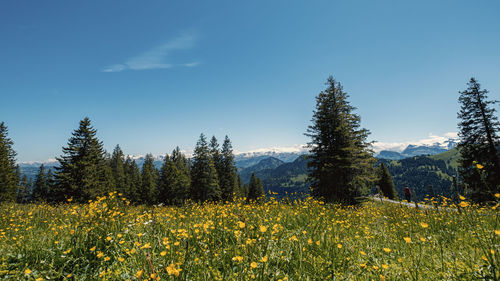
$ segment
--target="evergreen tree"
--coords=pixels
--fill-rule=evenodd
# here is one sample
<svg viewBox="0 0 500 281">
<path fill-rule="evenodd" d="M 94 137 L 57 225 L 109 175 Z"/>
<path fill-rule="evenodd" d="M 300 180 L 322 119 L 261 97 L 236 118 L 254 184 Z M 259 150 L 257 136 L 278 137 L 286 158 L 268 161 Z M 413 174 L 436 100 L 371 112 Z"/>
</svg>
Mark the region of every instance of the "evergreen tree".
<svg viewBox="0 0 500 281">
<path fill-rule="evenodd" d="M 225 137 L 221 152 L 221 157 L 219 169 L 217 170 L 219 177 L 219 182 L 221 190 L 222 196 L 222 201 L 231 201 L 233 198 L 233 193 L 237 192 L 238 184 L 236 169 L 234 161 L 234 157 L 231 142 L 228 136 Z"/>
<path fill-rule="evenodd" d="M 91 125 L 90 119 L 87 117 L 80 121 L 79 128 L 72 133 L 72 136 L 67 143 L 67 147 L 63 147 L 63 155 L 57 159 L 60 165 L 56 167 L 56 183 L 53 192 L 54 197 L 56 201 L 62 201 L 72 196 L 75 202 L 83 202 L 96 197 L 106 192 L 110 191 L 108 169 L 102 142 L 97 139 L 96 135 L 96 131 Z"/>
<path fill-rule="evenodd" d="M 497 116 L 495 116 L 495 109 L 490 106 L 496 102 L 488 100 L 487 90 L 481 90 L 480 85 L 474 78 L 471 78 L 465 91 L 460 92 L 459 100 L 461 107 L 458 117 L 460 121 L 458 125 L 459 129 L 460 142 L 458 146 L 461 156 L 459 162 L 461 178 L 471 192 L 471 198 L 476 201 L 484 201 L 493 199 L 493 194 L 498 192 L 500 187 L 500 156 L 497 147 L 500 143 L 500 139 L 498 134 L 500 126 Z M 484 179 L 482 179 L 481 173 L 483 173 Z"/>
<path fill-rule="evenodd" d="M 134 160 L 129 157 L 126 158 L 125 165 L 126 181 L 126 185 L 128 189 L 125 194 L 125 197 L 131 202 L 137 203 L 141 200 L 140 196 L 140 192 L 142 185 L 141 172 L 137 164 Z"/>
<path fill-rule="evenodd" d="M 183 202 L 189 198 L 189 192 L 191 184 L 190 172 L 189 168 L 188 161 L 184 154 L 181 153 L 179 147 L 176 147 L 172 153 L 171 159 L 175 165 L 177 173 L 175 174 L 176 176 L 174 182 L 176 182 L 174 190 L 175 198 L 181 202 Z"/>
<path fill-rule="evenodd" d="M 262 181 L 261 182 L 260 178 L 256 177 L 254 173 L 252 172 L 251 178 L 250 178 L 248 194 L 247 200 L 250 201 L 257 201 L 261 200 L 264 196 L 264 193 Z"/>
<path fill-rule="evenodd" d="M 16 167 L 15 160 L 16 152 L 12 149 L 13 142 L 8 136 L 8 130 L 4 123 L 5 122 L 0 122 L 0 202 L 10 201 L 14 201 L 16 198 L 16 193 L 18 185 L 19 179 L 16 173 Z"/>
<path fill-rule="evenodd" d="M 35 201 L 40 202 L 38 201 L 48 200 L 49 186 L 48 180 L 47 177 L 48 177 L 47 173 L 43 164 L 42 163 L 36 176 L 34 185 L 33 189 L 32 200 Z"/>
<path fill-rule="evenodd" d="M 379 168 L 379 176 L 378 185 L 383 195 L 384 196 L 390 199 L 395 199 L 398 197 L 393 180 L 392 176 L 384 163 L 381 163 L 380 167 Z"/>
<path fill-rule="evenodd" d="M 125 195 L 129 193 L 130 188 L 127 184 L 125 172 L 125 165 L 124 156 L 123 152 L 119 146 L 120 145 L 116 145 L 116 146 L 111 157 L 110 164 L 114 180 L 115 186 L 115 190 Z"/>
<path fill-rule="evenodd" d="M 367 182 L 374 180 L 373 166 L 375 161 L 370 150 L 371 144 L 366 141 L 369 131 L 365 129 L 360 129 L 360 117 L 352 112 L 355 108 L 347 101 L 348 95 L 343 90 L 342 86 L 330 76 L 326 84 L 328 88 L 316 97 L 316 108 L 313 115 L 312 122 L 305 135 L 313 138 L 308 144 L 311 154 L 308 166 L 310 170 L 308 177 L 312 196 L 329 202 L 333 201 L 351 204 L 356 203 L 356 197 L 361 195 L 361 191 Z"/>
<path fill-rule="evenodd" d="M 142 184 L 141 183 L 140 195 L 141 203 L 146 204 L 152 204 L 156 203 L 157 195 L 157 184 L 159 176 L 158 171 L 154 165 L 154 159 L 152 154 L 147 154 L 144 162 L 142 168 L 141 180 Z"/>
<path fill-rule="evenodd" d="M 190 193 L 193 200 L 200 201 L 218 201 L 221 197 L 221 193 L 219 185 L 217 172 L 208 146 L 204 134 L 201 134 L 194 151 L 191 168 L 191 189 Z"/>
<path fill-rule="evenodd" d="M 178 147 L 172 151 L 172 156 L 166 155 L 165 159 L 160 172 L 160 178 L 158 186 L 159 198 L 160 202 L 171 204 L 177 204 L 182 203 L 189 197 L 190 179 L 189 170 L 187 164 L 187 160 Z"/>
<path fill-rule="evenodd" d="M 47 195 L 45 200 L 50 201 L 48 202 L 55 201 L 53 194 L 53 190 L 55 185 L 55 180 L 54 175 L 52 171 L 52 169 L 49 169 L 47 173 L 46 179 L 47 185 Z"/>
<path fill-rule="evenodd" d="M 17 195 L 16 202 L 19 203 L 24 203 L 28 202 L 29 198 L 29 195 L 32 183 L 28 178 L 27 175 L 23 175 L 23 176 L 19 184 L 18 190 L 17 191 Z"/>
<path fill-rule="evenodd" d="M 160 170 L 160 176 L 158 184 L 158 202 L 170 204 L 173 201 L 175 197 L 173 189 L 174 189 L 174 183 L 172 177 L 176 177 L 175 176 L 177 172 L 174 163 L 170 160 L 170 156 L 167 154 L 164 159 L 164 161 Z"/>
<path fill-rule="evenodd" d="M 236 196 L 240 198 L 243 198 L 247 196 L 244 185 L 243 185 L 241 177 L 238 173 L 237 175 L 237 177 L 236 182 L 237 180 Z"/>
</svg>

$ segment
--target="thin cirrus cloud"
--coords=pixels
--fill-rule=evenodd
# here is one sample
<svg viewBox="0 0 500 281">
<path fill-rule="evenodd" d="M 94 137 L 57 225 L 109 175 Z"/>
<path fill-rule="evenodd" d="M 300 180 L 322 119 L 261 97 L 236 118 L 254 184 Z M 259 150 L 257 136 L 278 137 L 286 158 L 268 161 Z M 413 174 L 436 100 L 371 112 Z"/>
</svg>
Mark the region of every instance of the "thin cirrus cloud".
<svg viewBox="0 0 500 281">
<path fill-rule="evenodd" d="M 193 47 L 196 40 L 196 35 L 189 33 L 185 33 L 159 46 L 153 48 L 143 53 L 129 59 L 125 63 L 111 65 L 102 70 L 104 72 L 120 72 L 126 70 L 138 70 L 161 69 L 166 69 L 178 66 L 189 67 L 194 67 L 200 64 L 197 62 L 192 62 L 180 64 L 173 64 L 166 62 L 168 56 L 173 52 L 177 50 L 184 50 Z"/>
</svg>

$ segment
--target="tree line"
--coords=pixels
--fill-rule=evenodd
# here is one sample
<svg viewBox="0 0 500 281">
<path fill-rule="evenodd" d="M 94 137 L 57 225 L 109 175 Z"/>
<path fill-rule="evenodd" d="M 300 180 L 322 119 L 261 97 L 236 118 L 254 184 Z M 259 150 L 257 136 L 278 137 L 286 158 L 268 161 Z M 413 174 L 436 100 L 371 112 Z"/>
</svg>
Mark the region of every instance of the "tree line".
<svg viewBox="0 0 500 281">
<path fill-rule="evenodd" d="M 33 202 L 64 202 L 68 201 L 84 203 L 104 194 L 115 191 L 121 194 L 133 204 L 182 204 L 188 200 L 220 202 L 232 201 L 236 195 L 249 201 L 259 201 L 264 195 L 262 182 L 253 175 L 248 184 L 242 183 L 235 166 L 231 141 L 226 135 L 221 148 L 214 135 L 208 143 L 205 134 L 201 134 L 194 150 L 193 156 L 189 159 L 176 147 L 170 155 L 165 155 L 160 170 L 155 167 L 153 154 L 147 154 L 141 169 L 135 160 L 125 155 L 118 144 L 110 155 L 104 150 L 103 144 L 96 136 L 97 130 L 92 127 L 90 119 L 86 117 L 80 121 L 79 126 L 72 134 L 66 146 L 62 148 L 62 155 L 57 158 L 58 164 L 53 172 L 42 164 L 39 169 L 34 181 L 20 174 L 19 168 L 15 163 L 16 154 L 12 147 L 13 143 L 7 135 L 8 131 L 4 123 L 0 123 L 0 201 L 16 201 L 20 203 Z"/>
<path fill-rule="evenodd" d="M 79 202 L 86 202 L 105 192 L 116 190 L 128 196 L 133 202 L 143 204 L 168 203 L 175 204 L 190 199 L 196 201 L 231 201 L 234 195 L 255 200 L 263 196 L 262 182 L 253 174 L 248 185 L 243 185 L 236 172 L 230 139 L 226 137 L 221 149 L 214 136 L 209 143 L 203 134 L 199 138 L 192 158 L 188 159 L 176 148 L 171 155 L 167 155 L 160 170 L 155 169 L 152 155 L 147 155 L 141 171 L 133 159 L 125 158 L 118 145 L 111 156 L 107 156 L 88 118 L 84 118 L 63 149 L 63 155 L 57 159 L 59 164 L 53 173 L 45 175 L 41 166 L 31 197 L 49 201 L 60 202 L 71 198 Z M 311 195 L 327 202 L 339 202 L 347 204 L 357 204 L 359 197 L 367 194 L 374 185 L 378 186 L 381 193 L 390 198 L 397 197 L 392 177 L 385 164 L 377 166 L 372 149 L 372 143 L 366 140 L 370 132 L 360 126 L 360 116 L 354 113 L 355 107 L 349 103 L 347 94 L 340 83 L 329 76 L 326 89 L 318 93 L 311 123 L 305 134 L 312 139 L 308 144 L 310 151 L 308 158 L 308 182 Z M 459 121 L 459 186 L 453 188 L 476 202 L 494 201 L 500 188 L 499 121 L 492 106 L 495 102 L 488 99 L 487 93 L 475 79 L 471 77 L 467 89 L 460 92 L 459 100 L 461 107 L 458 115 Z M 12 148 L 12 142 L 7 135 L 7 128 L 2 121 L 0 125 L 0 201 L 12 201 L 27 196 L 29 182 L 25 177 L 21 178 L 15 163 L 15 153 Z M 47 183 L 40 185 L 45 179 Z"/>
</svg>

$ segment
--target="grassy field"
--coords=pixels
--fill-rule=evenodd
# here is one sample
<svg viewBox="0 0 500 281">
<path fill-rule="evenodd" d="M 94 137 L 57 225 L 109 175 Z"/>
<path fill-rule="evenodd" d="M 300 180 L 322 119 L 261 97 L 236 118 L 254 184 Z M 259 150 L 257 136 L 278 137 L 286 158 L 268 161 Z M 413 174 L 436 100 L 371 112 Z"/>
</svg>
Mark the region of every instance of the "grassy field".
<svg viewBox="0 0 500 281">
<path fill-rule="evenodd" d="M 125 199 L 114 193 L 85 205 L 67 204 L 56 206 L 3 204 L 0 208 L 0 279 L 27 280 L 255 280 L 444 280 L 499 279 L 499 247 L 500 229 L 498 208 L 479 209 L 471 207 L 464 201 L 460 212 L 415 209 L 387 203 L 369 202 L 357 207 L 345 207 L 324 204 L 310 199 L 289 204 L 272 201 L 259 205 L 238 203 L 224 204 L 192 204 L 182 207 L 138 207 L 128 206 Z"/>
</svg>

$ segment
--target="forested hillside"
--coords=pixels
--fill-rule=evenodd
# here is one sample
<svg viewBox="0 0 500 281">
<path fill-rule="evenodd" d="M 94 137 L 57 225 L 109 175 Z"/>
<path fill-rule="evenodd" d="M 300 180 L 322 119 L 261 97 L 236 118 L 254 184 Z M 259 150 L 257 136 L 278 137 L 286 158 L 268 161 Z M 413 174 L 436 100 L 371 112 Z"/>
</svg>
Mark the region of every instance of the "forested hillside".
<svg viewBox="0 0 500 281">
<path fill-rule="evenodd" d="M 423 200 L 425 196 L 432 192 L 429 187 L 432 185 L 433 192 L 437 195 L 451 196 L 450 188 L 452 183 L 452 177 L 457 175 L 457 160 L 459 156 L 457 148 L 438 154 L 430 156 L 420 156 L 396 160 L 378 159 L 379 163 L 385 163 L 393 177 L 397 192 L 403 197 L 403 188 L 407 186 L 414 190 L 419 200 Z M 270 191 L 278 193 L 278 197 L 282 197 L 286 194 L 298 193 L 309 194 L 308 184 L 306 183 L 307 171 L 307 155 L 302 155 L 292 162 L 288 163 L 283 163 L 275 168 L 262 168 L 269 167 L 271 163 L 278 164 L 277 159 L 270 157 L 262 159 L 256 164 L 240 171 L 240 175 L 245 183 L 253 170 L 254 174 L 262 179 L 266 192 Z"/>
</svg>

